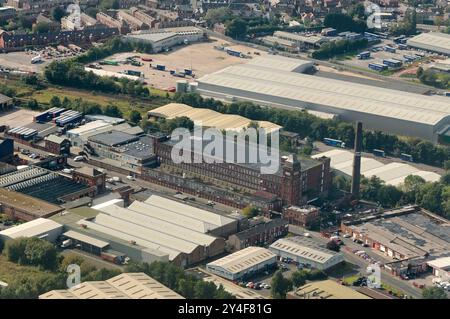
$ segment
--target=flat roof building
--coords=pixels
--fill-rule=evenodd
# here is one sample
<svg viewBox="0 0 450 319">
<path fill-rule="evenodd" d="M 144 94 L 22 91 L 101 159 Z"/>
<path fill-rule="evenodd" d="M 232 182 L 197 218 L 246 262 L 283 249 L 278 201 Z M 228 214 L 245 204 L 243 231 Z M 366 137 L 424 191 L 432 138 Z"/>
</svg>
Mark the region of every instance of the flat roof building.
<svg viewBox="0 0 450 319">
<path fill-rule="evenodd" d="M 225 257 L 209 263 L 206 266 L 207 271 L 230 280 L 239 280 L 261 271 L 266 270 L 277 263 L 277 256 L 269 250 L 265 248 L 251 246 L 238 251 Z"/>
<path fill-rule="evenodd" d="M 152 278 L 143 273 L 123 273 L 105 281 L 100 281 L 84 282 L 69 289 L 65 290 L 53 290 L 39 296 L 39 299 L 184 299 L 183 297 Z"/>
<path fill-rule="evenodd" d="M 265 66 L 249 64 L 231 66 L 214 73 L 202 77 L 198 80 L 197 91 L 201 95 L 228 100 L 233 99 L 253 102 L 260 105 L 298 110 L 302 109 L 334 114 L 339 116 L 342 120 L 351 122 L 362 121 L 367 129 L 378 130 L 389 133 L 422 138 L 437 143 L 439 134 L 450 125 L 450 111 L 448 107 L 448 98 L 440 96 L 427 96 L 377 87 L 350 82 L 280 70 L 269 64 Z"/>
<path fill-rule="evenodd" d="M 49 217 L 63 211 L 63 208 L 33 197 L 1 187 L 0 188 L 0 212 L 7 215 L 10 219 L 17 219 L 25 221 L 30 221 L 34 219 L 42 217 L 42 218 Z"/>
<path fill-rule="evenodd" d="M 61 234 L 64 226 L 52 220 L 43 218 L 38 218 L 33 220 L 7 229 L 0 232 L 0 238 L 4 241 L 11 239 L 15 239 L 21 237 L 37 237 L 41 239 L 45 239 L 53 243 Z"/>
<path fill-rule="evenodd" d="M 450 56 L 450 35 L 448 34 L 437 32 L 430 32 L 428 33 L 422 33 L 418 35 L 407 40 L 407 45 L 415 48 L 449 56 Z"/>
<path fill-rule="evenodd" d="M 326 270 L 340 263 L 344 260 L 342 253 L 338 253 L 321 246 L 312 239 L 296 236 L 297 237 L 281 238 L 271 245 L 269 249 L 280 257 L 285 258 L 289 258 L 300 264 L 305 264 L 320 270 Z"/>
</svg>

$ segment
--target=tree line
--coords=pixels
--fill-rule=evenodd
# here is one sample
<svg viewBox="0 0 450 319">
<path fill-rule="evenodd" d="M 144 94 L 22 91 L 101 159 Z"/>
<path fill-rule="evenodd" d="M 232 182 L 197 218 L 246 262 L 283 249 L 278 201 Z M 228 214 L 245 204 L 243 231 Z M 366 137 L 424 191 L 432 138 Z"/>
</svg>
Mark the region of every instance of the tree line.
<svg viewBox="0 0 450 319">
<path fill-rule="evenodd" d="M 196 93 L 176 93 L 173 98 L 176 102 L 187 104 L 194 107 L 207 108 L 226 114 L 235 114 L 243 116 L 253 120 L 263 120 L 272 122 L 281 126 L 288 131 L 294 132 L 299 134 L 301 138 L 309 138 L 313 140 L 320 141 L 327 137 L 342 140 L 349 147 L 353 147 L 355 135 L 354 125 L 340 120 L 332 120 L 322 119 L 312 115 L 303 110 L 294 111 L 275 108 L 262 107 L 249 102 L 236 102 L 229 104 L 225 104 L 220 101 L 209 98 L 204 98 Z M 406 138 L 377 131 L 364 130 L 363 135 L 363 150 L 370 152 L 374 149 L 383 149 L 387 155 L 398 157 L 403 153 L 411 154 L 416 162 L 424 163 L 430 165 L 441 167 L 450 159 L 450 148 L 446 146 L 436 145 L 430 142 L 417 138 L 410 137 Z"/>
<path fill-rule="evenodd" d="M 329 42 L 324 44 L 317 50 L 312 53 L 312 57 L 316 59 L 328 59 L 334 57 L 338 55 L 343 54 L 354 52 L 357 50 L 367 48 L 368 44 L 368 39 L 360 39 L 358 40 L 341 40 Z"/>
<path fill-rule="evenodd" d="M 430 211 L 446 218 L 450 220 L 450 172 L 448 169 L 438 182 L 426 182 L 422 177 L 414 175 L 407 176 L 402 184 L 397 187 L 387 184 L 379 178 L 375 176 L 368 178 L 361 179 L 361 186 L 360 195 L 362 199 L 378 203 L 381 207 L 390 208 L 414 203 Z M 333 190 L 343 190 L 349 192 L 351 183 L 350 178 L 339 175 L 333 179 Z"/>
<path fill-rule="evenodd" d="M 187 273 L 181 268 L 176 266 L 172 263 L 156 261 L 150 264 L 146 263 L 140 264 L 131 264 L 126 267 L 126 272 L 142 272 L 146 274 L 184 297 L 188 299 L 235 299 L 235 297 L 226 291 L 222 285 L 218 287 L 212 282 L 207 282 L 192 274 Z"/>
<path fill-rule="evenodd" d="M 58 253 L 54 245 L 45 240 L 34 237 L 28 238 L 20 238 L 8 240 L 3 248 L 3 242 L 0 246 L 0 251 L 8 262 L 18 265 L 20 270 L 8 283 L 8 287 L 0 287 L 0 299 L 36 299 L 40 295 L 46 292 L 57 289 L 66 289 L 67 272 L 66 272 L 68 264 L 78 264 L 81 269 L 81 281 L 91 281 L 106 280 L 119 274 L 121 271 L 102 268 L 99 269 L 85 261 L 83 258 L 73 255 L 63 256 Z"/>
</svg>

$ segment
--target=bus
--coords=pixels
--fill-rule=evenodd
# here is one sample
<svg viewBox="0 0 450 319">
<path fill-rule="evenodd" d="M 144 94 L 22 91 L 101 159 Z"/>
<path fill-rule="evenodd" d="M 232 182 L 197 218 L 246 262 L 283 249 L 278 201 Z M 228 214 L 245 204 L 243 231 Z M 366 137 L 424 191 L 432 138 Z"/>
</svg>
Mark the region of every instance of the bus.
<svg viewBox="0 0 450 319">
<path fill-rule="evenodd" d="M 335 139 L 328 138 L 324 138 L 323 142 L 327 145 L 331 146 L 342 147 L 340 148 L 345 148 L 345 143 L 343 141 Z"/>
<path fill-rule="evenodd" d="M 401 153 L 400 158 L 405 161 L 412 162 L 413 162 L 413 158 L 412 155 L 404 153 Z"/>
<path fill-rule="evenodd" d="M 373 149 L 373 154 L 376 156 L 381 157 L 385 157 L 385 151 L 378 149 Z"/>
</svg>

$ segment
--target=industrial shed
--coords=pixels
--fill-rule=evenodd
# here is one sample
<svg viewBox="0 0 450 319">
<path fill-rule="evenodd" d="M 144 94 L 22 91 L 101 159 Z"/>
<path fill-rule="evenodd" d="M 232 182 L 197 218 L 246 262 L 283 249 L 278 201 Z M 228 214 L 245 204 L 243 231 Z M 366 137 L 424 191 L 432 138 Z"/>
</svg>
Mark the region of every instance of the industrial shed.
<svg viewBox="0 0 450 319">
<path fill-rule="evenodd" d="M 162 214 L 158 215 L 162 218 L 167 218 L 169 215 L 172 221 L 177 219 L 189 222 L 189 226 L 194 223 L 200 225 L 201 229 L 197 230 L 215 236 L 226 237 L 237 232 L 238 225 L 238 221 L 232 218 L 188 205 L 156 195 L 152 195 L 144 202 L 147 204 L 154 207 L 153 210 L 157 207 L 166 211 L 164 216 Z M 183 227 L 190 227 L 183 222 Z"/>
<path fill-rule="evenodd" d="M 207 264 L 206 267 L 207 271 L 230 280 L 239 280 L 245 277 L 268 269 L 277 263 L 277 256 L 269 250 L 265 248 L 251 246 L 222 258 Z"/>
<path fill-rule="evenodd" d="M 183 299 L 183 297 L 157 281 L 143 273 L 124 273 L 104 281 L 84 282 L 69 289 L 65 290 L 53 290 L 39 296 L 39 299 Z"/>
<path fill-rule="evenodd" d="M 11 239 L 15 239 L 21 237 L 36 237 L 47 240 L 54 243 L 61 234 L 64 226 L 52 220 L 43 218 L 37 218 L 37 219 L 24 223 L 14 227 L 9 228 L 0 232 L 0 239 L 4 241 Z"/>
<path fill-rule="evenodd" d="M 223 114 L 210 109 L 196 108 L 183 104 L 175 103 L 171 103 L 152 110 L 148 112 L 148 117 L 158 119 L 158 118 L 171 119 L 178 117 L 187 117 L 193 121 L 198 123 L 205 127 L 212 127 L 221 130 L 236 130 L 236 131 L 244 129 L 248 127 L 252 121 L 242 116 L 229 114 Z M 260 128 L 264 128 L 268 132 L 276 131 L 281 129 L 281 126 L 275 124 L 267 121 L 254 121 L 258 123 Z"/>
<path fill-rule="evenodd" d="M 423 33 L 416 36 L 412 38 L 407 40 L 407 45 L 414 48 L 420 49 L 450 56 L 450 35 L 444 33 L 436 32 L 431 32 L 427 33 Z"/>
<path fill-rule="evenodd" d="M 226 100 L 243 100 L 266 106 L 295 109 L 303 109 L 335 114 L 339 116 L 342 120 L 351 122 L 362 121 L 366 128 L 401 135 L 418 137 L 437 143 L 440 132 L 450 126 L 450 111 L 448 107 L 448 98 L 436 96 L 427 96 L 320 77 L 275 69 L 268 65 L 264 66 L 247 64 L 228 67 L 198 79 L 197 92 L 203 95 Z"/>
<path fill-rule="evenodd" d="M 311 239 L 298 236 L 296 237 L 292 237 L 280 239 L 271 245 L 269 249 L 280 257 L 285 258 L 289 258 L 298 263 L 309 265 L 310 267 L 322 270 L 326 270 L 344 261 L 342 253 L 335 252 L 322 247 L 317 243 Z"/>
<path fill-rule="evenodd" d="M 385 164 L 372 158 L 366 157 L 361 157 L 361 174 L 368 178 L 376 176 L 389 185 L 397 186 L 403 183 L 405 178 L 410 175 L 416 175 L 421 177 L 426 180 L 424 181 L 431 182 L 439 181 L 441 176 L 439 174 L 432 172 L 420 170 L 409 164 L 396 162 Z M 344 174 L 350 176 L 352 175 L 353 157 L 354 156 L 351 151 L 339 149 L 335 149 L 314 155 L 311 158 L 316 158 L 327 157 L 331 159 L 330 167 Z"/>
<path fill-rule="evenodd" d="M 80 219 L 77 223 L 84 230 L 94 231 L 94 237 L 102 239 L 111 243 L 111 247 L 129 255 L 126 250 L 118 248 L 113 243 L 117 240 L 113 238 L 132 243 L 138 246 L 155 251 L 167 256 L 169 260 L 181 266 L 185 266 L 196 263 L 224 252 L 225 246 L 225 239 L 206 234 L 207 230 L 204 223 L 195 218 L 187 218 L 183 216 L 173 216 L 167 208 L 161 208 L 144 203 L 136 201 L 127 208 L 120 207 L 116 205 L 98 207 L 100 212 L 93 218 Z"/>
</svg>

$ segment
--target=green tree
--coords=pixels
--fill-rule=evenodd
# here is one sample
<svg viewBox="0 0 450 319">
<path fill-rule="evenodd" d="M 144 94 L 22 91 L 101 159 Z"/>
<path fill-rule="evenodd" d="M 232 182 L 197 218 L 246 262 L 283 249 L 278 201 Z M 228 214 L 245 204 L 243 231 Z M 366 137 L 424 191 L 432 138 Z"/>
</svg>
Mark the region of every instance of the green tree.
<svg viewBox="0 0 450 319">
<path fill-rule="evenodd" d="M 56 269 L 58 262 L 56 250 L 54 246 L 49 242 L 35 237 L 23 238 L 12 239 L 7 242 L 5 247 L 6 255 L 9 261 L 21 264 L 22 265 L 27 265 L 38 266 L 46 270 L 52 270 Z"/>
<path fill-rule="evenodd" d="M 209 27 L 213 27 L 216 23 L 223 23 L 230 19 L 232 17 L 232 13 L 230 9 L 227 7 L 218 7 L 220 8 L 210 9 L 208 10 L 205 16 L 205 19 Z"/>
<path fill-rule="evenodd" d="M 53 107 L 61 107 L 62 105 L 61 101 L 59 97 L 54 95 L 50 100 L 50 106 Z"/>
<path fill-rule="evenodd" d="M 198 281 L 195 286 L 194 288 L 195 294 L 195 298 L 198 299 L 212 299 L 215 295 L 217 287 L 216 286 L 213 282 Z"/>
<path fill-rule="evenodd" d="M 99 9 L 95 7 L 88 7 L 85 9 L 85 13 L 90 16 L 94 18 L 96 18 L 96 16 L 99 11 Z"/>
<path fill-rule="evenodd" d="M 51 10 L 51 15 L 54 21 L 60 22 L 62 18 L 63 17 L 67 14 L 63 7 L 57 6 Z"/>
<path fill-rule="evenodd" d="M 381 186 L 377 193 L 377 197 L 382 206 L 387 207 L 392 207 L 396 205 L 400 200 L 402 196 L 402 192 L 396 187 L 391 185 L 384 185 L 382 186 Z"/>
<path fill-rule="evenodd" d="M 177 291 L 183 296 L 187 299 L 194 299 L 195 297 L 195 281 L 188 278 L 183 278 L 179 280 L 177 288 Z"/>
<path fill-rule="evenodd" d="M 120 110 L 117 106 L 112 104 L 108 104 L 105 108 L 103 112 L 103 114 L 109 116 L 113 117 L 122 118 L 123 116 L 122 112 Z"/>
<path fill-rule="evenodd" d="M 448 299 L 447 296 L 447 295 L 444 289 L 439 287 L 425 287 L 422 291 L 422 298 L 425 299 Z"/>
<path fill-rule="evenodd" d="M 132 123 L 138 124 L 142 119 L 142 117 L 141 115 L 138 111 L 134 110 L 133 110 L 130 112 L 129 119 Z"/>
<path fill-rule="evenodd" d="M 291 290 L 292 288 L 292 282 L 288 279 L 284 277 L 281 270 L 277 270 L 279 271 L 276 271 L 272 279 L 271 286 L 271 294 L 273 298 L 278 299 L 285 299 L 286 297 L 287 292 Z"/>
<path fill-rule="evenodd" d="M 234 19 L 227 23 L 225 34 L 235 39 L 239 39 L 244 37 L 246 35 L 247 31 L 247 24 L 243 19 L 239 18 L 234 18 Z"/>
<path fill-rule="evenodd" d="M 245 217 L 250 218 L 254 217 L 258 215 L 260 211 L 257 207 L 249 205 L 242 209 L 242 213 Z"/>
<path fill-rule="evenodd" d="M 39 105 L 37 101 L 35 100 L 37 99 L 32 99 L 27 102 L 26 107 L 32 110 L 37 110 L 39 107 Z"/>
<path fill-rule="evenodd" d="M 295 287 L 299 287 L 303 286 L 306 282 L 307 278 L 307 272 L 303 270 L 299 270 L 295 272 L 294 272 L 291 277 L 292 285 Z"/>
<path fill-rule="evenodd" d="M 49 23 L 45 22 L 39 22 L 33 25 L 33 32 L 38 34 L 42 34 L 47 33 L 50 31 L 50 27 Z"/>
</svg>

